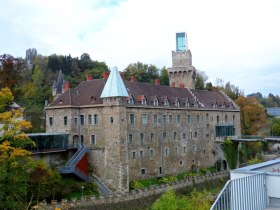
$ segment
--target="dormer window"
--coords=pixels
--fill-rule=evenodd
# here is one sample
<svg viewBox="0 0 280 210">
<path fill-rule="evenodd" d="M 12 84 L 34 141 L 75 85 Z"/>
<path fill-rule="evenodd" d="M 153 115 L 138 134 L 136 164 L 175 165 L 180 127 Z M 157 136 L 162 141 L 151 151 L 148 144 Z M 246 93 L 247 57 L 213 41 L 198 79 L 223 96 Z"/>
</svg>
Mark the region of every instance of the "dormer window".
<svg viewBox="0 0 280 210">
<path fill-rule="evenodd" d="M 178 98 L 176 98 L 175 103 L 176 108 L 177 107 L 180 107 L 180 102 Z"/>
<path fill-rule="evenodd" d="M 165 99 L 164 102 L 164 106 L 169 106 L 169 102 L 168 99 Z"/>
<path fill-rule="evenodd" d="M 194 102 L 194 107 L 198 107 L 198 101 L 196 99 Z"/>
<path fill-rule="evenodd" d="M 158 99 L 156 97 L 153 101 L 153 105 L 156 106 L 158 106 Z"/>
<path fill-rule="evenodd" d="M 185 106 L 188 107 L 190 106 L 190 103 L 188 99 L 186 99 Z"/>
<path fill-rule="evenodd" d="M 147 105 L 147 101 L 145 97 L 143 97 L 141 103 L 143 105 Z"/>
<path fill-rule="evenodd" d="M 225 106 L 225 104 L 224 102 L 221 106 L 221 108 L 223 108 L 224 110 Z"/>
<path fill-rule="evenodd" d="M 134 105 L 134 97 L 133 99 L 132 94 L 129 98 L 128 104 L 129 103 L 130 105 Z"/>
<path fill-rule="evenodd" d="M 216 109 L 217 107 L 217 103 L 216 102 L 211 106 Z"/>
</svg>

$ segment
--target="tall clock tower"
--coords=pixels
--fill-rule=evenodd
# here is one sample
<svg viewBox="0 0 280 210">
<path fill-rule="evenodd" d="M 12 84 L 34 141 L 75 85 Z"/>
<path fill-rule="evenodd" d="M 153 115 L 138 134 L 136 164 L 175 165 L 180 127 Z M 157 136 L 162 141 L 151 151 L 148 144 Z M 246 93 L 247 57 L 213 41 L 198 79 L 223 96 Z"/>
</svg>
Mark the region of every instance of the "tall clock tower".
<svg viewBox="0 0 280 210">
<path fill-rule="evenodd" d="M 192 66 L 192 56 L 191 52 L 188 48 L 187 43 L 187 35 L 184 31 L 180 33 L 176 33 L 176 51 L 172 51 L 172 67 L 168 69 L 169 79 L 169 85 L 173 87 L 182 87 L 186 88 L 193 89 L 195 88 L 195 84 L 196 70 L 194 66 Z"/>
</svg>

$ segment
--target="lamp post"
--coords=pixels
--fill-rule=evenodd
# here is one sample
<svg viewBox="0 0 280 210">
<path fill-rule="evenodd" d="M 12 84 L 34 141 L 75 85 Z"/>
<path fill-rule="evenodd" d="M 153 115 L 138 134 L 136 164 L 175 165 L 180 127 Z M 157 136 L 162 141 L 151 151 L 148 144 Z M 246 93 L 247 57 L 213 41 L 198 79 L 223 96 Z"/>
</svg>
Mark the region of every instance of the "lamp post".
<svg viewBox="0 0 280 210">
<path fill-rule="evenodd" d="M 83 199 L 83 192 L 84 186 L 81 187 L 82 193 L 82 201 Z"/>
</svg>

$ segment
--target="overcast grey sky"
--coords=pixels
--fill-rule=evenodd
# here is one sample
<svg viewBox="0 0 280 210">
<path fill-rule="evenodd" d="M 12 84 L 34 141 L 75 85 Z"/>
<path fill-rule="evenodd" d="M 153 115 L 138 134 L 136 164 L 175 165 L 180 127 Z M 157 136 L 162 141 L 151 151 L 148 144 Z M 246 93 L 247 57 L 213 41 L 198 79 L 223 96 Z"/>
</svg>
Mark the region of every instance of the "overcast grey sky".
<svg viewBox="0 0 280 210">
<path fill-rule="evenodd" d="M 205 71 L 213 85 L 217 78 L 222 78 L 225 82 L 229 81 L 244 90 L 245 94 L 259 91 L 265 95 L 269 93 L 280 94 L 279 80 L 280 76 L 280 1 L 275 0 L 127 0 L 17 0 L 10 1 L 0 0 L 0 54 L 8 53 L 14 56 L 24 57 L 27 48 L 36 48 L 39 54 L 45 55 L 56 54 L 70 54 L 74 57 L 78 57 L 85 52 L 89 53 L 92 59 L 105 62 L 110 66 L 117 66 L 121 71 L 130 63 L 139 62 L 154 64 L 160 68 L 164 66 L 171 67 L 171 51 L 175 49 L 175 33 L 185 31 L 188 35 L 188 44 L 193 56 L 193 65 L 199 70 Z"/>
</svg>

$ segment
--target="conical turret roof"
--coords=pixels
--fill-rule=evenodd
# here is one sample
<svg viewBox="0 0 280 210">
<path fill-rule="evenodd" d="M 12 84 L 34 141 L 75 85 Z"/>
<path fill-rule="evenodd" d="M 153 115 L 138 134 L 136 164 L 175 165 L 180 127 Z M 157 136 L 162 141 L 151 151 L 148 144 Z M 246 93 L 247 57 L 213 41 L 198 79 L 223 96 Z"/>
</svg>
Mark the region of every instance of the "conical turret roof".
<svg viewBox="0 0 280 210">
<path fill-rule="evenodd" d="M 127 97 L 129 96 L 125 86 L 118 70 L 117 67 L 113 67 L 110 74 L 108 79 L 105 85 L 101 95 L 100 97 L 102 98 L 113 97 Z"/>
</svg>

